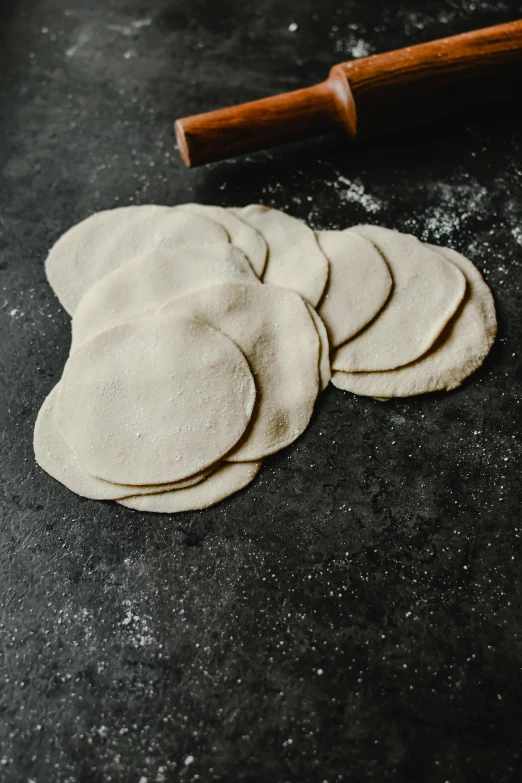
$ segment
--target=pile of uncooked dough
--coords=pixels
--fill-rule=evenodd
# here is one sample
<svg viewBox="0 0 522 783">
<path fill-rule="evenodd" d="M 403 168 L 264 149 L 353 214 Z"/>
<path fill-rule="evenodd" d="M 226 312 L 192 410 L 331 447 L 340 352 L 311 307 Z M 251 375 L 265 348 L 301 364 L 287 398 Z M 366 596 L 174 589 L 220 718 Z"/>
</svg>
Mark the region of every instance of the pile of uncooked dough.
<svg viewBox="0 0 522 783">
<path fill-rule="evenodd" d="M 302 222 L 280 211 L 257 205 L 234 209 L 188 204 L 175 207 L 145 206 L 119 208 L 95 214 L 67 231 L 52 248 L 45 264 L 49 283 L 72 319 L 72 347 L 60 381 L 45 400 L 37 418 L 34 441 L 36 459 L 43 469 L 78 495 L 95 499 L 113 499 L 134 510 L 171 513 L 208 507 L 248 485 L 259 471 L 263 458 L 291 444 L 308 426 L 318 394 L 331 382 L 340 389 L 382 399 L 453 389 L 482 364 L 496 336 L 494 298 L 474 264 L 453 250 L 425 245 L 414 237 L 376 226 L 358 226 L 340 231 L 313 231 Z"/>
</svg>

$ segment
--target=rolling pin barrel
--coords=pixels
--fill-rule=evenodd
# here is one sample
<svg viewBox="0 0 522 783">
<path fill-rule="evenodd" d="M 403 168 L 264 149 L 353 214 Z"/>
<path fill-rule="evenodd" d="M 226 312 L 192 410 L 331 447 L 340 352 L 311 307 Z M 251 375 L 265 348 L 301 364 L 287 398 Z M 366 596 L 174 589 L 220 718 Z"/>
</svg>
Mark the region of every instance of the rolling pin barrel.
<svg viewBox="0 0 522 783">
<path fill-rule="evenodd" d="M 357 114 L 357 136 L 364 137 L 388 129 L 394 129 L 428 121 L 479 101 L 483 103 L 505 95 L 505 89 L 517 84 L 519 90 L 522 74 L 522 20 L 438 40 L 341 64 L 333 69 L 340 69 L 349 82 L 354 98 Z"/>
<path fill-rule="evenodd" d="M 187 166 L 193 167 L 301 139 L 342 130 L 352 139 L 398 128 L 449 112 L 466 102 L 492 98 L 504 85 L 522 80 L 522 20 L 340 64 L 333 67 L 327 80 L 319 85 L 229 108 L 176 120 L 175 131 L 181 156 Z"/>
</svg>

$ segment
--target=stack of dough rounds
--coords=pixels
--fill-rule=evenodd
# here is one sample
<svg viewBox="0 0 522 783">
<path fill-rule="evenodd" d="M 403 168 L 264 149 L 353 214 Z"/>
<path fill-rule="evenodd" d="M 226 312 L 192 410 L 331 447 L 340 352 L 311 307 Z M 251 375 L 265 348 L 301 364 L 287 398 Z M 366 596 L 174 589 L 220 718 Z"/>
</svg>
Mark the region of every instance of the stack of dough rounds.
<svg viewBox="0 0 522 783">
<path fill-rule="evenodd" d="M 384 400 L 394 397 L 403 397 L 456 388 L 483 363 L 495 339 L 497 328 L 494 302 L 490 291 L 476 267 L 467 259 L 455 251 L 424 244 L 414 237 L 376 226 L 360 226 L 348 230 L 371 241 L 386 260 L 392 275 L 394 285 L 387 303 L 365 329 L 331 353 L 332 384 L 343 390 Z"/>
<path fill-rule="evenodd" d="M 375 226 L 358 226 L 339 231 L 314 231 L 281 211 L 257 205 L 237 209 L 186 203 L 175 207 L 149 206 L 118 208 L 93 215 L 67 231 L 52 248 L 46 262 L 47 278 L 64 308 L 72 315 L 72 347 L 61 378 L 42 405 L 35 424 L 34 445 L 37 463 L 53 477 L 81 497 L 115 501 L 134 510 L 170 513 L 206 508 L 241 490 L 255 478 L 264 458 L 295 442 L 309 424 L 318 394 L 331 382 L 340 389 L 384 400 L 456 387 L 482 364 L 496 336 L 495 308 L 489 288 L 471 262 L 453 250 L 426 245 L 411 236 Z"/>
</svg>

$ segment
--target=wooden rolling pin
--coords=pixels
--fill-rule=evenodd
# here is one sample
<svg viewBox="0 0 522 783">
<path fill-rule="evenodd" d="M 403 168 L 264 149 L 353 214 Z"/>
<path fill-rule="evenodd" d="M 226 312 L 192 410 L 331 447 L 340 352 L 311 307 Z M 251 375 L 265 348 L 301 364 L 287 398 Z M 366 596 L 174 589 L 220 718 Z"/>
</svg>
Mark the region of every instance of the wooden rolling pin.
<svg viewBox="0 0 522 783">
<path fill-rule="evenodd" d="M 186 166 L 193 167 L 309 137 L 344 130 L 352 140 L 437 118 L 472 102 L 492 100 L 502 94 L 520 101 L 522 69 L 522 20 L 512 22 L 332 66 L 328 79 L 319 85 L 229 108 L 179 119 L 175 124 L 175 132 L 181 156 Z"/>
</svg>

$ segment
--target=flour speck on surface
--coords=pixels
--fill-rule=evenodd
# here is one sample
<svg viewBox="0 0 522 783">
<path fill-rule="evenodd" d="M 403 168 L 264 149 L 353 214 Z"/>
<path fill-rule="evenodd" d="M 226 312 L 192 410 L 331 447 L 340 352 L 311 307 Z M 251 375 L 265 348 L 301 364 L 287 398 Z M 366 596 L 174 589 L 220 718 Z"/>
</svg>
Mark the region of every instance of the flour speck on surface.
<svg viewBox="0 0 522 783">
<path fill-rule="evenodd" d="M 522 228 L 519 226 L 514 226 L 512 230 L 512 235 L 515 241 L 518 244 L 522 246 Z"/>
<path fill-rule="evenodd" d="M 83 31 L 85 32 L 81 32 L 76 41 L 67 49 L 65 53 L 67 58 L 69 59 L 75 56 L 78 51 L 86 44 L 90 41 L 91 37 L 90 32 Z"/>
<path fill-rule="evenodd" d="M 351 58 L 356 59 L 368 56 L 373 53 L 372 47 L 364 38 L 362 29 L 356 24 L 350 24 L 344 31 L 337 25 L 333 25 L 330 31 L 330 37 L 334 43 L 334 52 Z"/>
<path fill-rule="evenodd" d="M 382 200 L 366 192 L 365 188 L 360 179 L 351 180 L 332 167 L 331 167 L 337 178 L 333 181 L 325 181 L 326 184 L 334 188 L 339 199 L 343 203 L 357 204 L 365 211 L 370 214 L 374 214 L 378 212 L 382 209 Z"/>
</svg>

